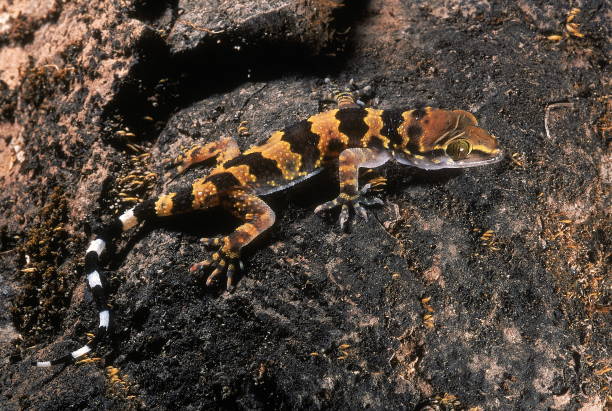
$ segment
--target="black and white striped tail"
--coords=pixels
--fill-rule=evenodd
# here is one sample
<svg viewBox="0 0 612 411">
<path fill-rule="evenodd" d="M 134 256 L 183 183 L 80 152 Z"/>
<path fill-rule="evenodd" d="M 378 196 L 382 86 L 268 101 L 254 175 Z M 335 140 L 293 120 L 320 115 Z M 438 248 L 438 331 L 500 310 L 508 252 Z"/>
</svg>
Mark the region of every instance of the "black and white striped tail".
<svg viewBox="0 0 612 411">
<path fill-rule="evenodd" d="M 76 350 L 59 358 L 49 361 L 38 361 L 33 364 L 39 367 L 50 367 L 55 365 L 71 363 L 90 352 L 106 334 L 108 331 L 110 320 L 110 311 L 107 304 L 106 297 L 106 293 L 103 286 L 98 268 L 100 257 L 106 247 L 107 243 L 121 234 L 121 232 L 126 231 L 138 224 L 139 220 L 135 214 L 145 214 L 145 207 L 138 207 L 138 209 L 133 208 L 127 211 L 111 224 L 101 231 L 90 244 L 86 252 L 84 270 L 87 276 L 87 280 L 95 301 L 99 316 L 99 323 L 98 328 L 92 341 Z"/>
</svg>

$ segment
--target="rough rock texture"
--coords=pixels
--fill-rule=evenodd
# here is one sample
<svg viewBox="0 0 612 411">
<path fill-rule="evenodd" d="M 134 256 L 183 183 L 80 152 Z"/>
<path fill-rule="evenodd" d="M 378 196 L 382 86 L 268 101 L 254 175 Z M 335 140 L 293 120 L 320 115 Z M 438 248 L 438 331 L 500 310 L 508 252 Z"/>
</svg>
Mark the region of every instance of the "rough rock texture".
<svg viewBox="0 0 612 411">
<path fill-rule="evenodd" d="M 610 405 L 610 213 L 610 12 L 604 1 L 580 1 L 575 12 L 561 1 L 352 1 L 343 6 L 334 1 L 55 1 L 13 0 L 0 8 L 0 409 L 272 408 L 399 409 L 601 409 Z M 96 314 L 82 278 L 83 255 L 91 225 L 130 206 L 132 201 L 174 186 L 153 174 L 181 147 L 233 133 L 243 148 L 322 108 L 317 96 L 328 74 L 342 83 L 352 78 L 375 88 L 375 107 L 428 105 L 471 110 L 500 140 L 508 155 L 501 164 L 462 171 L 422 172 L 391 164 L 382 171 L 389 183 L 381 195 L 386 202 L 367 222 L 356 220 L 349 233 L 339 232 L 334 214 L 323 219 L 311 213 L 316 205 L 335 196 L 337 184 L 333 172 L 269 199 L 278 216 L 277 224 L 245 254 L 246 270 L 234 294 L 208 289 L 186 269 L 206 255 L 196 238 L 230 231 L 234 222 L 215 211 L 153 223 L 119 240 L 106 267 L 114 314 L 113 333 L 97 350 L 101 360 L 54 370 L 31 368 L 30 360 L 53 358 L 81 345 L 96 325 Z M 185 183 L 203 171 L 194 169 L 183 177 Z M 144 183 L 135 185 L 127 176 L 135 172 Z M 236 133 L 241 122 L 250 133 Z"/>
<path fill-rule="evenodd" d="M 227 0 L 219 1 L 186 0 L 178 2 L 177 17 L 171 27 L 161 25 L 162 29 L 169 29 L 168 37 L 166 41 L 172 53 L 188 52 L 208 44 L 220 44 L 230 39 L 234 49 L 238 52 L 244 47 L 280 46 L 300 48 L 304 51 L 317 52 L 334 38 L 332 13 L 340 6 L 340 2 L 311 0 L 270 0 L 262 2 L 252 2 Z M 172 9 L 167 9 L 168 15 Z"/>
</svg>

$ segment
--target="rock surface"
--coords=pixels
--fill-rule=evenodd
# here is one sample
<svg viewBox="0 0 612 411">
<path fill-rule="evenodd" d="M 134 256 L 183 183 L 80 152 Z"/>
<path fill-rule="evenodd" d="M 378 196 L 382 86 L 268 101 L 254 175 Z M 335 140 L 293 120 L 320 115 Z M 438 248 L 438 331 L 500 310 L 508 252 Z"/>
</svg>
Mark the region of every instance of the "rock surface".
<svg viewBox="0 0 612 411">
<path fill-rule="evenodd" d="M 0 404 L 2 409 L 130 409 L 149 408 L 220 409 L 364 409 L 602 409 L 609 405 L 610 360 L 610 166 L 609 14 L 604 1 L 583 2 L 577 12 L 561 1 L 353 1 L 311 0 L 146 2 L 45 1 L 33 9 L 30 1 L 17 0 L 0 7 Z M 470 110 L 501 140 L 507 158 L 494 166 L 458 171 L 422 172 L 395 165 L 385 167 L 384 207 L 372 210 L 369 221 L 356 220 L 349 233 L 339 231 L 335 214 L 323 219 L 311 213 L 315 206 L 335 196 L 337 183 L 332 172 L 268 199 L 278 215 L 277 224 L 245 254 L 246 271 L 233 294 L 204 288 L 202 279 L 189 274 L 188 267 L 206 255 L 196 238 L 231 231 L 233 222 L 220 213 L 210 212 L 153 223 L 117 241 L 106 270 L 114 315 L 113 334 L 96 350 L 100 360 L 59 369 L 32 369 L 29 361 L 56 357 L 82 344 L 96 323 L 96 313 L 82 277 L 83 255 L 91 225 L 130 206 L 131 201 L 181 184 L 158 177 L 164 159 L 177 154 L 182 146 L 235 134 L 243 148 L 323 108 L 317 98 L 326 77 L 372 85 L 376 96 L 368 103 L 380 108 L 427 105 Z M 144 183 L 130 185 L 128 175 L 136 173 Z M 195 169 L 185 174 L 183 184 L 203 171 Z"/>
</svg>

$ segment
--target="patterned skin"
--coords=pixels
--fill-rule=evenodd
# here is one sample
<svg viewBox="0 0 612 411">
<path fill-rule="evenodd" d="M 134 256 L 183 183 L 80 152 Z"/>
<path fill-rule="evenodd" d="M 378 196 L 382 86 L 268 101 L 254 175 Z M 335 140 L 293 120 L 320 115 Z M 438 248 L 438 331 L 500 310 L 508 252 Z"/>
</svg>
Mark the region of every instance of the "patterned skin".
<svg viewBox="0 0 612 411">
<path fill-rule="evenodd" d="M 233 288 L 233 279 L 238 268 L 241 249 L 275 223 L 275 214 L 261 196 L 290 187 L 327 168 L 338 165 L 340 186 L 338 197 L 317 207 L 314 212 L 321 212 L 340 206 L 340 227 L 345 226 L 351 208 L 366 219 L 368 215 L 362 205 L 376 202 L 363 197 L 369 186 L 358 188 L 358 171 L 360 167 L 375 168 L 393 158 L 400 163 L 424 169 L 462 168 L 495 163 L 503 157 L 496 138 L 480 127 L 473 114 L 460 110 L 447 110 L 431 108 L 380 110 L 358 106 L 349 94 L 342 93 L 336 96 L 338 108 L 317 114 L 272 134 L 268 140 L 241 153 L 233 138 L 226 138 L 190 149 L 171 162 L 175 176 L 194 165 L 215 157 L 218 165 L 206 176 L 195 180 L 191 186 L 147 200 L 128 211 L 98 233 L 86 252 L 85 270 L 99 314 L 99 326 L 94 339 L 79 349 L 53 361 L 34 362 L 40 367 L 72 362 L 91 351 L 108 330 L 110 313 L 106 301 L 106 296 L 98 270 L 98 262 L 107 242 L 145 220 L 221 206 L 243 223 L 229 236 L 201 240 L 205 244 L 218 249 L 209 259 L 193 264 L 189 270 L 195 271 L 205 268 L 211 270 L 205 284 L 210 285 L 225 273 L 228 289 Z"/>
</svg>

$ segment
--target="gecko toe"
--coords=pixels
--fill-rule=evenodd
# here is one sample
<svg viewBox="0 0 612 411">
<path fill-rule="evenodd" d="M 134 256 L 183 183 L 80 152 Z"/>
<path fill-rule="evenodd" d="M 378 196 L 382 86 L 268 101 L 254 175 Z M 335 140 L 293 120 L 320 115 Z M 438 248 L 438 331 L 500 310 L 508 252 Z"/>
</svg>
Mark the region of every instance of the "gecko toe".
<svg viewBox="0 0 612 411">
<path fill-rule="evenodd" d="M 368 218 L 367 212 L 358 202 L 354 204 L 354 208 L 357 213 L 365 220 L 366 220 L 367 222 Z"/>
<path fill-rule="evenodd" d="M 227 268 L 226 275 L 227 281 L 226 285 L 226 289 L 231 292 L 235 289 L 235 287 L 233 283 L 234 277 L 234 275 L 236 271 L 236 266 L 234 263 L 230 263 Z"/>
<path fill-rule="evenodd" d="M 373 197 L 369 198 L 362 198 L 360 201 L 361 204 L 368 206 L 380 205 L 384 205 L 384 203 L 380 198 L 376 197 Z"/>
<path fill-rule="evenodd" d="M 206 281 L 206 285 L 210 287 L 211 286 L 216 282 L 216 278 L 223 274 L 223 269 L 219 267 L 216 267 L 208 277 Z"/>
<path fill-rule="evenodd" d="M 347 204 L 343 204 L 341 210 L 339 218 L 339 222 L 341 230 L 344 230 L 349 217 L 349 207 Z"/>
<path fill-rule="evenodd" d="M 213 237 L 209 238 L 201 238 L 200 241 L 202 243 L 207 247 L 212 248 L 216 247 L 217 248 L 221 246 L 222 237 Z"/>
<path fill-rule="evenodd" d="M 358 195 L 353 197 L 343 196 L 341 195 L 335 199 L 322 204 L 315 208 L 314 212 L 319 213 L 330 210 L 341 205 L 341 209 L 339 217 L 339 225 L 342 230 L 345 228 L 350 216 L 350 211 L 351 209 L 366 221 L 368 220 L 368 215 L 367 210 L 362 206 L 380 205 L 384 203 L 378 198 L 365 198 Z M 365 192 L 368 187 L 366 187 L 360 191 Z"/>
<path fill-rule="evenodd" d="M 336 207 L 341 204 L 341 200 L 338 198 L 335 199 L 327 202 L 320 205 L 315 208 L 314 212 L 318 214 L 332 209 Z"/>
</svg>

